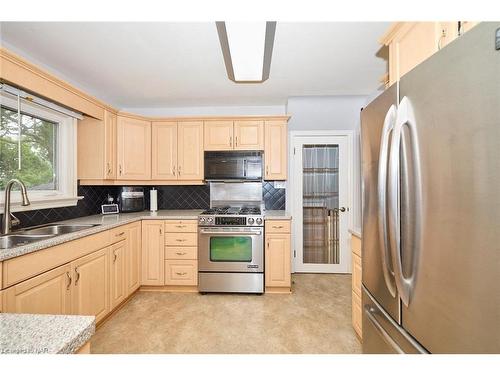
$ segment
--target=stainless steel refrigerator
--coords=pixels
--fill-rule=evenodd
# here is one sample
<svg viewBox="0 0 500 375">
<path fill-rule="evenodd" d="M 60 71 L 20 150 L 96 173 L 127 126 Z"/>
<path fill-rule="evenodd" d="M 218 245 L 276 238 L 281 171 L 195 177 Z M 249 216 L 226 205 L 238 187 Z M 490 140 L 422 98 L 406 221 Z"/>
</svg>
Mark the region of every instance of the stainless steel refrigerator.
<svg viewBox="0 0 500 375">
<path fill-rule="evenodd" d="M 500 353 L 500 48 L 500 22 L 482 23 L 454 41 L 402 77 L 398 85 L 393 85 L 361 111 L 362 176 L 363 196 L 362 259 L 363 352 L 368 353 Z"/>
</svg>

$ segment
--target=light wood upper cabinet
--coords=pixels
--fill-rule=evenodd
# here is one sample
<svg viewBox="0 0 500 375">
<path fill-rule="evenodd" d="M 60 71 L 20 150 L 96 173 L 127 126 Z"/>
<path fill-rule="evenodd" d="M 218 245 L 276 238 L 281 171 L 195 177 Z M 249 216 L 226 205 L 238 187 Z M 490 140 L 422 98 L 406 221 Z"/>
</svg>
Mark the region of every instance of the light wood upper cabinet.
<svg viewBox="0 0 500 375">
<path fill-rule="evenodd" d="M 159 180 L 163 179 L 168 180 L 176 179 L 177 174 L 177 122 L 152 122 L 152 179 Z"/>
<path fill-rule="evenodd" d="M 459 36 L 459 23 L 456 21 L 446 21 L 442 22 L 402 22 L 394 23 L 382 37 L 379 42 L 389 47 L 389 85 L 393 84 L 401 78 L 406 73 L 454 40 Z M 465 32 L 474 26 L 477 22 L 462 21 L 462 32 Z"/>
<path fill-rule="evenodd" d="M 105 111 L 103 120 L 86 117 L 78 122 L 77 129 L 78 179 L 116 179 L 117 164 L 116 162 L 117 152 L 116 148 L 117 134 L 117 116 L 109 111 Z"/>
<path fill-rule="evenodd" d="M 160 220 L 144 220 L 142 223 L 142 251 L 141 274 L 141 285 L 164 285 L 164 232 L 164 221 Z"/>
<path fill-rule="evenodd" d="M 203 122 L 179 122 L 178 127 L 178 180 L 203 180 L 204 176 L 204 163 L 203 140 L 203 134 L 204 130 L 203 126 Z"/>
<path fill-rule="evenodd" d="M 265 126 L 264 170 L 264 180 L 287 180 L 287 170 L 288 166 L 287 161 L 288 139 L 287 130 L 287 121 L 266 121 Z"/>
<path fill-rule="evenodd" d="M 71 314 L 71 286 L 72 280 L 70 264 L 67 264 L 20 283 L 4 291 L 4 296 L 3 312 L 14 313 L 58 314 Z"/>
<path fill-rule="evenodd" d="M 117 126 L 118 172 L 118 179 L 141 180 L 147 180 L 151 179 L 151 122 L 123 116 L 118 116 Z"/>
<path fill-rule="evenodd" d="M 117 307 L 120 303 L 124 301 L 128 294 L 127 285 L 127 260 L 126 241 L 121 241 L 116 244 L 112 245 L 110 249 L 110 301 L 111 309 Z"/>
<path fill-rule="evenodd" d="M 264 150 L 264 121 L 259 120 L 255 121 L 249 120 L 243 121 L 234 121 L 234 150 Z"/>
<path fill-rule="evenodd" d="M 140 287 L 141 259 L 141 249 L 142 245 L 141 230 L 141 223 L 135 223 L 127 226 L 126 252 L 127 274 L 127 295 L 131 294 Z"/>
<path fill-rule="evenodd" d="M 81 315 L 95 315 L 97 322 L 101 320 L 110 312 L 109 283 L 109 247 L 97 251 L 84 257 L 77 259 L 71 263 L 74 277 L 72 295 L 72 309 L 74 314 Z"/>
<path fill-rule="evenodd" d="M 204 151 L 232 150 L 233 148 L 234 135 L 233 132 L 233 121 L 204 121 Z"/>
</svg>

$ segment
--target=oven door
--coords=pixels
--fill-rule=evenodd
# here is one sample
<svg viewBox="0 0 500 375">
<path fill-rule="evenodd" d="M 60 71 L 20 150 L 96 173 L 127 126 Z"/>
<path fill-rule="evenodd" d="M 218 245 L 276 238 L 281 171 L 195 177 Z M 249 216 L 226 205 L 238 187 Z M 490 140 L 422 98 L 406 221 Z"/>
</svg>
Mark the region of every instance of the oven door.
<svg viewBox="0 0 500 375">
<path fill-rule="evenodd" d="M 204 228 L 199 228 L 199 255 L 198 259 L 199 267 L 199 271 L 218 272 L 263 272 L 263 228 L 230 227 Z"/>
</svg>

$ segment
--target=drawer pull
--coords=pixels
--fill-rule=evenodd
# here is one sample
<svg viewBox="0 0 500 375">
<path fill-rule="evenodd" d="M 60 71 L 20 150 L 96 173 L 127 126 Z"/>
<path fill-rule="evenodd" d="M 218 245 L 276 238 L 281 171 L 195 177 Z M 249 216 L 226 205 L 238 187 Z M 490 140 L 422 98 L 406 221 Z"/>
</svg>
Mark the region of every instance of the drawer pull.
<svg viewBox="0 0 500 375">
<path fill-rule="evenodd" d="M 177 225 L 174 227 L 179 228 L 184 228 L 187 226 L 185 225 Z"/>
<path fill-rule="evenodd" d="M 185 239 L 176 239 L 177 242 L 184 242 L 187 240 Z"/>
<path fill-rule="evenodd" d="M 186 275 L 188 273 L 184 272 L 176 272 L 177 275 L 182 276 Z"/>
<path fill-rule="evenodd" d="M 126 232 L 121 232 L 117 234 L 115 234 L 115 237 L 119 237 L 124 235 L 125 233 Z"/>
<path fill-rule="evenodd" d="M 185 252 L 176 252 L 177 255 L 182 256 L 188 254 Z"/>
<path fill-rule="evenodd" d="M 281 225 L 278 226 L 274 225 L 271 227 L 275 229 L 280 229 L 284 227 Z"/>
</svg>

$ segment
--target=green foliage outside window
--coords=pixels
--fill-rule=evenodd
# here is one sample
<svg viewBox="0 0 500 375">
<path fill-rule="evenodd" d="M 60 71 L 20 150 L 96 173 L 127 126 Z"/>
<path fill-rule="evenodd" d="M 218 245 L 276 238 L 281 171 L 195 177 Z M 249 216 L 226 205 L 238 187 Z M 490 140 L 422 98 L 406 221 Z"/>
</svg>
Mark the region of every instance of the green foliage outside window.
<svg viewBox="0 0 500 375">
<path fill-rule="evenodd" d="M 57 124 L 53 122 L 31 116 L 27 114 L 21 113 L 21 167 L 19 171 L 18 141 L 19 135 L 17 111 L 3 106 L 0 109 L 1 120 L 0 125 L 0 190 L 4 189 L 9 179 L 14 178 L 21 179 L 30 190 L 57 190 L 57 185 L 55 173 L 56 169 L 55 157 L 56 151 Z"/>
</svg>

